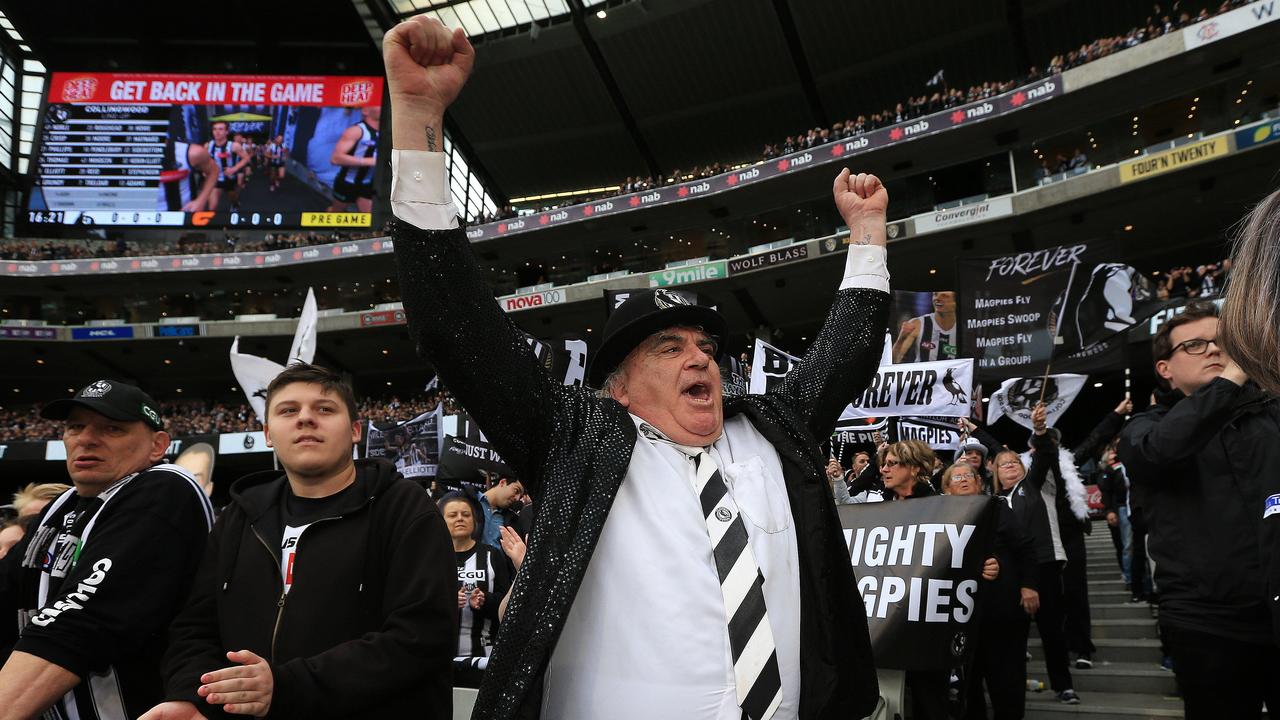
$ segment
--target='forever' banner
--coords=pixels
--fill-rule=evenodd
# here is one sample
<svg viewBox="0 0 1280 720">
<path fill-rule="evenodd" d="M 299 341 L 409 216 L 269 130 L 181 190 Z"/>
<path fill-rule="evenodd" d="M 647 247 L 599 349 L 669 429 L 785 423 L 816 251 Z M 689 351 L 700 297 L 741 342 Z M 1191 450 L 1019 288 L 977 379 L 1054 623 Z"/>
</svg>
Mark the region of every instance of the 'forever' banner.
<svg viewBox="0 0 1280 720">
<path fill-rule="evenodd" d="M 942 670 L 962 665 L 969 654 L 976 629 L 977 600 L 983 562 L 991 555 L 996 500 L 986 496 L 943 496 L 882 503 L 841 505 L 838 509 L 867 619 L 876 667 L 907 670 Z"/>
</svg>

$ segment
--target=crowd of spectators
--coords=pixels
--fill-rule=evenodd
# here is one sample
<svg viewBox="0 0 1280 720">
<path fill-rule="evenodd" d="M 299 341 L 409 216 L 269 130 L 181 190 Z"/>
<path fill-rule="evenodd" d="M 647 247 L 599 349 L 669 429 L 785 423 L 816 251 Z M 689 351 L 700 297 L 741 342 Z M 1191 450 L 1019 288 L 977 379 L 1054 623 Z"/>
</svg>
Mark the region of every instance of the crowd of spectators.
<svg viewBox="0 0 1280 720">
<path fill-rule="evenodd" d="M 1231 272 L 1232 261 L 1228 258 L 1219 262 L 1192 267 L 1188 266 L 1175 267 L 1167 272 L 1158 273 L 1155 278 L 1158 296 L 1162 299 L 1193 298 L 1209 298 L 1216 297 L 1222 293 Z"/>
<path fill-rule="evenodd" d="M 203 234 L 181 236 L 176 244 L 145 243 L 121 239 L 113 240 L 11 239 L 0 243 L 0 260 L 37 261 L 64 260 L 185 254 L 203 254 L 271 251 L 308 246 L 343 242 L 381 235 L 380 231 L 369 230 L 360 232 L 309 232 L 269 233 L 259 240 L 246 240 L 236 233 L 226 232 L 220 239 L 210 239 Z"/>
<path fill-rule="evenodd" d="M 830 127 L 814 127 L 776 143 L 765 143 L 758 160 L 764 161 L 824 144 L 861 135 L 877 129 L 913 120 L 920 117 L 998 95 L 1013 89 L 1023 82 L 1030 82 L 1059 73 L 1167 34 L 1246 4 L 1250 0 L 1224 0 L 1214 12 L 1204 7 L 1194 14 L 1183 9 L 1178 1 L 1167 7 L 1156 3 L 1145 23 L 1133 27 L 1123 34 L 1099 38 L 1076 49 L 1053 56 L 1045 67 L 1032 66 L 1025 77 L 970 85 L 967 89 L 946 87 L 944 74 L 940 72 L 928 85 L 941 89 L 905 99 L 889 108 L 837 122 Z M 674 169 L 667 175 L 627 177 L 605 196 L 641 192 L 669 184 L 715 176 L 742 164 L 716 162 L 686 170 Z M 1042 177 L 1067 171 L 1087 165 L 1087 158 L 1078 149 L 1071 158 L 1061 154 L 1051 165 L 1046 159 L 1043 163 Z M 492 222 L 518 215 L 515 208 L 508 205 L 496 213 L 478 218 L 479 223 Z M 540 206 L 537 211 L 544 211 L 595 199 L 587 196 L 577 196 L 557 203 Z"/>
<path fill-rule="evenodd" d="M 166 429 L 172 437 L 255 431 L 262 429 L 251 407 L 245 403 L 211 402 L 203 400 L 182 400 L 161 403 L 161 414 L 165 419 Z M 358 406 L 358 417 L 378 425 L 409 420 L 434 409 L 443 402 L 445 414 L 458 414 L 459 408 L 448 391 L 442 389 L 407 397 L 367 398 Z M 40 405 L 25 405 L 0 406 L 0 442 L 44 441 L 62 438 L 63 422 L 40 418 Z"/>
</svg>

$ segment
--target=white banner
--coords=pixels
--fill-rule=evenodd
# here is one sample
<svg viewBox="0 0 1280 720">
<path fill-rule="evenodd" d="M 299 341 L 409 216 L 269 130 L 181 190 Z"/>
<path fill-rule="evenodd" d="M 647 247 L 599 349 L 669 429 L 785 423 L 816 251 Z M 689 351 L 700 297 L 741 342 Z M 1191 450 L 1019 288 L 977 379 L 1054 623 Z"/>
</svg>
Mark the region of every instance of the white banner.
<svg viewBox="0 0 1280 720">
<path fill-rule="evenodd" d="M 944 417 L 967 417 L 970 413 L 970 399 L 973 383 L 973 361 L 969 358 L 881 366 L 864 392 L 853 400 L 841 415 L 841 420 L 862 417 L 939 416 Z"/>
<path fill-rule="evenodd" d="M 920 416 L 967 417 L 970 413 L 970 399 L 973 383 L 973 363 L 970 358 L 941 361 L 881 365 L 864 392 L 845 408 L 840 417 L 841 421 L 867 417 Z M 757 339 L 751 369 L 749 388 L 750 393 L 764 393 L 776 388 L 800 359 Z"/>
<path fill-rule="evenodd" d="M 928 444 L 933 450 L 957 450 L 960 443 L 960 434 L 954 420 L 947 419 L 903 418 L 898 423 L 898 440 L 918 440 Z"/>
<path fill-rule="evenodd" d="M 317 305 L 313 290 L 309 287 L 286 365 L 299 364 L 309 364 L 313 361 L 316 348 L 316 339 L 318 315 Z"/>
<path fill-rule="evenodd" d="M 978 203 L 942 210 L 919 216 L 914 219 L 916 234 L 922 234 L 985 221 L 1014 214 L 1011 196 L 1002 196 Z"/>
<path fill-rule="evenodd" d="M 260 422 L 265 424 L 266 412 L 266 387 L 285 368 L 277 363 L 254 355 L 243 354 L 238 351 L 239 336 L 235 336 L 229 354 L 232 371 L 248 402 L 254 410 Z"/>
<path fill-rule="evenodd" d="M 1047 413 L 1047 425 L 1052 427 L 1076 398 L 1087 380 L 1087 375 L 1071 374 L 1055 374 L 1047 377 L 1017 378 L 1004 381 L 999 389 L 991 396 L 988 413 L 988 424 L 993 424 L 1002 416 L 1007 416 L 1015 422 L 1029 429 L 1033 427 L 1031 413 L 1035 405 L 1043 398 Z"/>
<path fill-rule="evenodd" d="M 1280 0 L 1263 0 L 1231 11 L 1187 27 L 1182 31 L 1186 50 L 1200 47 L 1280 18 Z"/>
<path fill-rule="evenodd" d="M 264 432 L 258 431 L 257 432 L 225 433 L 218 436 L 218 454 L 237 454 L 271 452 L 272 450 L 267 444 Z"/>
</svg>

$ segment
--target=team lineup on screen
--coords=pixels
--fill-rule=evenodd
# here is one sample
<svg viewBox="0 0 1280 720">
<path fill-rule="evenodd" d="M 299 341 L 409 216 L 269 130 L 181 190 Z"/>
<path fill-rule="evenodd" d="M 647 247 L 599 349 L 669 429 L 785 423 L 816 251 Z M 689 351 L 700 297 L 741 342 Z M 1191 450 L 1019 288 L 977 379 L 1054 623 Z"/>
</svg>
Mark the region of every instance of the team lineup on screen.
<svg viewBox="0 0 1280 720">
<path fill-rule="evenodd" d="M 27 203 L 30 223 L 102 225 L 314 227 L 370 227 L 381 116 L 382 78 L 81 73 L 53 73 L 38 140 L 35 180 Z"/>
</svg>

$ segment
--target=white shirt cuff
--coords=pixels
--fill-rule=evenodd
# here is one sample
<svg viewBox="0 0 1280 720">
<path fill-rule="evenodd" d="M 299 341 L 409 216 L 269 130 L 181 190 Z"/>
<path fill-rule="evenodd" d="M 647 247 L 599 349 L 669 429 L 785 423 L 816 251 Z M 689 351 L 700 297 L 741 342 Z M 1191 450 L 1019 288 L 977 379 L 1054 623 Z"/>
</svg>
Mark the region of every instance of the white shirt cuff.
<svg viewBox="0 0 1280 720">
<path fill-rule="evenodd" d="M 392 185 L 390 197 L 392 211 L 398 219 L 424 230 L 445 230 L 459 227 L 457 210 L 451 199 L 445 167 L 445 156 L 443 152 L 421 151 L 393 149 L 391 157 L 392 167 Z"/>
<path fill-rule="evenodd" d="M 841 290 L 853 288 L 874 289 L 890 293 L 889 275 L 886 260 L 887 256 L 885 248 L 872 245 L 850 245 L 847 254 L 845 275 L 840 285 Z"/>
</svg>

